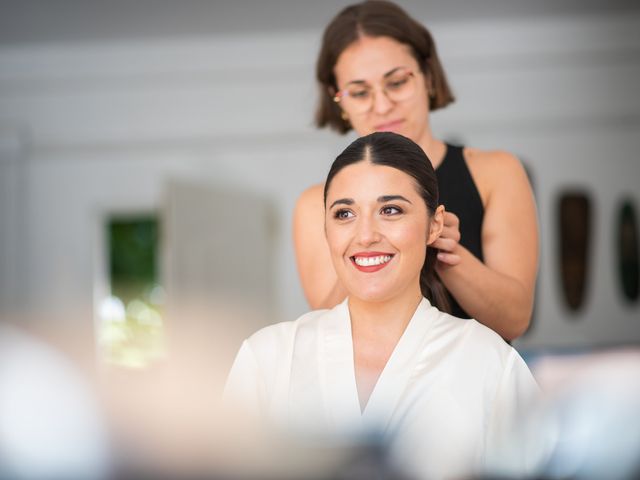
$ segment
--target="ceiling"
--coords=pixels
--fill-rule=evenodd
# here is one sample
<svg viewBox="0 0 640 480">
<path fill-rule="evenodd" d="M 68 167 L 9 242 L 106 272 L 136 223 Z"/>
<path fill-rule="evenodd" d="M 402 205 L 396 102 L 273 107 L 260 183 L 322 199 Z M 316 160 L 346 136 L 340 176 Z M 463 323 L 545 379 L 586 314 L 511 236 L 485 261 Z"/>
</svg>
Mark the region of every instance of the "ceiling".
<svg viewBox="0 0 640 480">
<path fill-rule="evenodd" d="M 0 0 L 0 46 L 68 42 L 91 42 L 201 36 L 249 32 L 264 33 L 291 30 L 305 30 L 320 31 L 332 16 L 351 1 L 337 0 L 151 0 Z M 433 21 L 478 20 L 567 15 L 594 15 L 640 13 L 640 2 L 632 0 L 399 0 L 400 5 L 423 20 L 426 16 Z"/>
</svg>

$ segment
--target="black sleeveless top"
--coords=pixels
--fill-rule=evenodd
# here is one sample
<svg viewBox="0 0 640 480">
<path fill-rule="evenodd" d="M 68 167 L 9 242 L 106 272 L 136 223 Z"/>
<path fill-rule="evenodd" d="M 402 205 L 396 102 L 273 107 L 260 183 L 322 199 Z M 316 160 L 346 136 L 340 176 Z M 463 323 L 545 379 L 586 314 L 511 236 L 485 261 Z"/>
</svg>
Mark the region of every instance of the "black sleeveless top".
<svg viewBox="0 0 640 480">
<path fill-rule="evenodd" d="M 481 234 L 484 211 L 480 195 L 471 175 L 463 155 L 463 147 L 447 145 L 446 155 L 436 171 L 439 187 L 439 194 L 440 204 L 444 205 L 446 210 L 457 215 L 460 221 L 460 244 L 469 250 L 475 256 L 483 262 Z M 453 315 L 463 318 L 471 318 L 463 309 L 449 293 L 449 298 Z"/>
</svg>

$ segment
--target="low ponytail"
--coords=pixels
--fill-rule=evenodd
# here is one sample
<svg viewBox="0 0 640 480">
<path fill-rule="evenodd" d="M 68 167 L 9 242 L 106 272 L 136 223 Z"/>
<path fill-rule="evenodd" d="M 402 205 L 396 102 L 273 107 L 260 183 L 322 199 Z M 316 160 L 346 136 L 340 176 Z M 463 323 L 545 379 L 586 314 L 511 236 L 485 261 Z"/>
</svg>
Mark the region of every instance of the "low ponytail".
<svg viewBox="0 0 640 480">
<path fill-rule="evenodd" d="M 430 303 L 441 311 L 451 314 L 451 306 L 448 293 L 435 269 L 435 265 L 437 261 L 437 250 L 428 246 L 425 261 L 420 274 L 420 286 L 422 294 Z"/>
</svg>

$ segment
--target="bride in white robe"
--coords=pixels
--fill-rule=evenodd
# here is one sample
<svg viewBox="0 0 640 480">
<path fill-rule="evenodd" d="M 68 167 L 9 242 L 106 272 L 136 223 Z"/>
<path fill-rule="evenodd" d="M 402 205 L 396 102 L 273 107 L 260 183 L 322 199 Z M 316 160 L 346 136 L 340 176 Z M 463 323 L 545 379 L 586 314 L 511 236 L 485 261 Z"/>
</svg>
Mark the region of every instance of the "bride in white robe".
<svg viewBox="0 0 640 480">
<path fill-rule="evenodd" d="M 429 247 L 442 231 L 443 207 L 437 205 L 437 182 L 432 167 L 422 149 L 406 138 L 392 133 L 375 133 L 354 141 L 334 162 L 325 185 L 326 235 L 336 272 L 349 292 L 347 300 L 330 310 L 313 311 L 292 322 L 285 322 L 263 328 L 242 343 L 225 386 L 225 397 L 282 427 L 299 432 L 345 436 L 373 434 L 389 439 L 396 458 L 411 466 L 410 470 L 427 478 L 456 476 L 483 469 L 499 451 L 500 442 L 537 397 L 538 387 L 524 361 L 499 335 L 474 320 L 462 320 L 441 311 L 432 304 L 446 308 L 432 265 L 435 250 Z"/>
</svg>

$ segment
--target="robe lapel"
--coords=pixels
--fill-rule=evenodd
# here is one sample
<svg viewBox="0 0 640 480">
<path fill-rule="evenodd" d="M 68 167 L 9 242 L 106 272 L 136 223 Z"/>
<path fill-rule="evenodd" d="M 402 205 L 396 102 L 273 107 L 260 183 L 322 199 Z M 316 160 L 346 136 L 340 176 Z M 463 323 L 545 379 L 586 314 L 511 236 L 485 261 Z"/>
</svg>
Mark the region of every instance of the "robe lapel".
<svg viewBox="0 0 640 480">
<path fill-rule="evenodd" d="M 324 315 L 321 321 L 320 358 L 321 366 L 320 373 L 325 405 L 331 422 L 340 429 L 361 429 L 362 421 L 356 385 L 353 355 L 353 348 L 350 319 L 346 300 Z"/>
<path fill-rule="evenodd" d="M 430 331 L 434 313 L 437 312 L 426 299 L 422 299 L 381 374 L 362 414 L 362 418 L 364 425 L 373 427 L 381 432 L 387 431 L 392 415 L 396 412 L 400 398 L 404 393 L 415 370 L 421 363 L 420 359 L 424 357 L 424 349 L 427 344 L 426 337 Z M 353 370 L 353 358 L 350 366 Z"/>
</svg>

